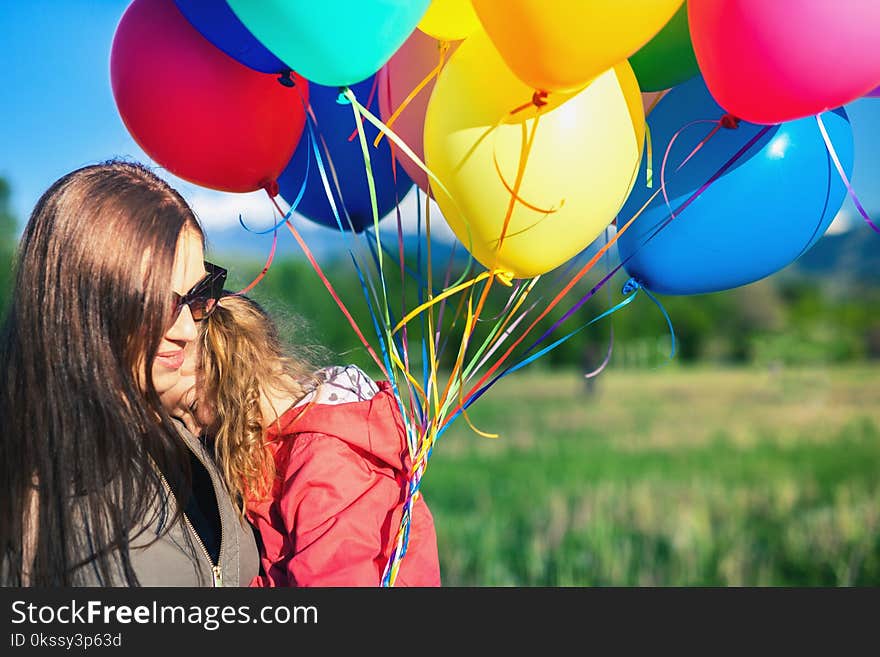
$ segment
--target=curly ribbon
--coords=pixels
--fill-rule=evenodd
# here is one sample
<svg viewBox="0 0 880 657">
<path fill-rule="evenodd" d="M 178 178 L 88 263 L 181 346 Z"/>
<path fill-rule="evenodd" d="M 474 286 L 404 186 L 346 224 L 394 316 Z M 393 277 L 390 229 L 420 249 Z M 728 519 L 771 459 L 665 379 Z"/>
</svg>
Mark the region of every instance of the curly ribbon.
<svg viewBox="0 0 880 657">
<path fill-rule="evenodd" d="M 666 187 L 666 177 L 665 173 L 667 161 L 673 145 L 679 136 L 686 130 L 695 125 L 709 123 L 714 125 L 713 129 L 699 142 L 677 167 L 675 171 L 677 172 L 699 152 L 702 148 L 721 128 L 734 129 L 738 126 L 739 120 L 728 114 L 726 114 L 717 120 L 702 119 L 689 122 L 682 127 L 673 135 L 668 144 L 661 163 L 661 189 L 665 203 L 674 218 Z"/>
<path fill-rule="evenodd" d="M 409 479 L 407 496 L 395 546 L 389 559 L 382 580 L 382 586 L 393 586 L 399 567 L 400 562 L 406 553 L 408 543 L 412 504 L 418 499 L 420 484 L 438 434 L 437 429 L 441 411 L 438 407 L 441 402 L 434 393 L 434 412 L 433 419 L 426 431 L 418 453 L 413 460 L 413 465 Z M 462 362 L 470 340 L 471 332 L 476 324 L 473 309 L 473 296 L 474 286 L 471 284 L 467 307 L 467 316 L 458 355 L 442 398 L 448 398 L 452 382 L 456 381 L 460 390 Z M 472 430 L 484 437 L 497 437 L 497 435 L 483 432 L 475 427 L 463 410 L 464 416 Z M 436 366 L 437 360 L 431 355 L 432 380 L 435 380 Z M 490 285 L 493 277 L 493 273 L 488 271 L 485 275 L 486 286 Z M 432 331 L 431 322 L 433 314 L 429 313 L 429 331 Z M 433 340 L 429 340 L 429 345 L 433 345 Z"/>
<path fill-rule="evenodd" d="M 462 337 L 460 350 L 442 395 L 443 401 L 447 400 L 454 386 L 458 386 L 459 394 L 463 393 L 463 377 L 462 366 L 465 354 L 469 345 L 470 337 L 481 314 L 494 280 L 498 281 L 510 287 L 512 275 L 500 273 L 493 267 L 487 278 L 475 310 L 471 313 L 471 300 L 468 301 L 468 317 Z M 511 111 L 512 115 L 532 105 L 536 107 L 536 112 L 528 138 L 522 140 L 521 150 L 515 182 L 510 190 L 511 196 L 503 222 L 498 242 L 498 251 L 502 249 L 516 203 L 520 200 L 518 194 L 522 183 L 539 122 L 541 109 L 546 105 L 546 92 L 538 92 L 533 93 L 532 101 Z M 481 435 L 494 438 L 494 434 L 487 434 L 476 429 L 465 413 L 465 418 L 472 430 Z M 462 396 L 459 405 L 464 412 Z"/>
<path fill-rule="evenodd" d="M 843 168 L 820 114 L 817 114 L 815 117 L 827 150 L 831 158 L 838 173 L 857 209 L 870 228 L 880 234 L 880 228 L 873 222 L 868 214 L 863 207 L 854 190 Z"/>
<path fill-rule="evenodd" d="M 468 244 L 473 245 L 470 236 L 470 227 L 465 214 L 458 205 L 455 198 L 441 181 L 397 134 L 384 124 L 365 107 L 359 103 L 351 90 L 346 88 L 339 94 L 346 98 L 357 110 L 361 116 L 389 138 L 417 167 L 425 173 L 432 182 L 432 187 L 435 186 L 445 194 L 465 221 L 465 227 L 468 234 Z M 458 279 L 457 283 L 462 281 L 467 275 L 467 271 Z M 469 253 L 472 248 L 468 248 Z"/>
<path fill-rule="evenodd" d="M 499 332 L 495 342 L 491 343 L 491 353 L 495 352 L 500 345 L 510 336 L 511 332 L 503 329 L 525 300 L 526 296 L 532 291 L 541 276 L 537 276 L 532 279 L 527 289 L 523 291 L 523 297 L 518 300 L 516 305 L 502 323 L 490 334 L 488 339 L 492 339 L 494 333 Z M 581 256 L 589 250 L 585 248 L 567 264 L 555 274 L 550 287 L 555 287 L 560 281 L 569 279 L 568 277 L 578 264 Z M 517 325 L 545 298 L 542 293 L 512 324 Z M 477 365 L 477 370 L 485 363 L 485 359 Z M 605 255 L 606 263 L 610 253 L 606 251 Z M 466 376 L 466 381 L 473 377 L 473 372 L 470 376 Z M 605 231 L 607 243 L 608 237 L 608 228 Z M 475 355 L 475 359 L 480 357 L 480 352 Z"/>
<path fill-rule="evenodd" d="M 430 302 L 422 304 L 411 311 L 400 320 L 391 332 L 396 333 L 402 329 L 407 323 L 420 314 L 429 307 L 440 301 L 456 294 L 477 284 L 482 281 L 492 277 L 498 277 L 508 281 L 504 272 L 496 271 L 486 271 L 467 281 L 458 285 L 444 289 L 442 293 L 432 297 Z"/>
<path fill-rule="evenodd" d="M 542 209 L 529 203 L 520 197 L 518 191 L 521 186 L 529 156 L 537 130 L 541 109 L 547 104 L 545 92 L 535 92 L 530 102 L 515 108 L 501 118 L 492 130 L 496 131 L 506 118 L 533 106 L 538 108 L 529 134 L 523 136 L 516 178 L 512 186 L 504 179 L 497 158 L 497 154 L 493 149 L 493 161 L 500 180 L 511 196 L 499 236 L 497 250 L 502 249 L 516 203 L 520 203 L 535 211 L 547 214 L 554 212 L 559 208 Z M 419 315 L 432 305 L 485 279 L 487 283 L 484 287 L 474 315 L 474 323 L 479 319 L 493 281 L 497 280 L 508 287 L 512 285 L 512 275 L 495 267 L 467 282 L 450 289 L 427 303 L 423 303 L 405 316 L 394 330 L 396 332 L 414 318 Z M 443 397 L 450 391 L 448 384 Z M 471 326 L 466 333 L 470 333 L 475 327 Z M 452 375 L 449 379 L 450 383 L 454 377 Z M 526 130 L 525 123 L 521 129 Z M 458 371 L 454 368 L 453 373 Z"/>
<path fill-rule="evenodd" d="M 386 122 L 387 127 L 392 127 L 401 114 L 406 108 L 415 98 L 440 72 L 445 64 L 445 60 L 449 49 L 449 42 L 445 41 L 440 41 L 438 45 L 439 53 L 439 61 L 437 66 L 428 73 L 405 98 L 400 105 L 391 115 Z M 387 82 L 386 87 L 386 98 L 391 106 L 390 74 L 386 78 Z M 373 146 L 377 148 L 384 134 L 381 131 L 374 140 Z"/>
<path fill-rule="evenodd" d="M 388 373 L 372 347 L 364 337 L 362 332 L 319 265 L 305 242 L 299 233 L 289 220 L 285 224 L 301 248 L 315 271 L 348 321 L 357 336 L 384 376 L 389 377 Z M 282 215 L 283 213 L 274 198 L 270 194 L 270 199 Z"/>
<path fill-rule="evenodd" d="M 377 198 L 369 151 L 361 115 L 362 106 L 358 103 L 355 95 L 350 88 L 345 88 L 340 94 L 340 98 L 345 98 L 351 106 L 356 125 L 366 173 L 370 198 L 375 240 L 377 247 L 375 253 L 384 304 L 380 307 L 384 312 L 384 320 L 383 327 L 391 361 L 405 377 L 411 387 L 410 391 L 416 390 L 424 399 L 424 393 L 409 371 L 405 335 L 400 350 L 404 354 L 402 359 L 394 339 L 394 332 L 390 330 L 391 323 L 381 241 Z M 390 382 L 402 415 L 404 419 L 410 453 L 414 452 L 418 442 L 413 423 L 409 421 L 397 383 L 396 378 L 389 378 Z M 402 234 L 398 241 L 402 245 Z M 377 324 L 376 329 L 378 335 L 380 330 Z M 415 396 L 411 395 L 409 399 L 413 400 Z"/>
<path fill-rule="evenodd" d="M 643 290 L 660 309 L 666 320 L 670 330 L 672 344 L 670 358 L 674 358 L 676 347 L 675 335 L 671 320 L 667 312 L 653 294 L 642 286 L 635 278 L 629 278 L 622 288 L 622 294 L 626 296 L 624 300 L 544 348 L 505 370 L 504 375 L 512 373 L 524 367 L 538 358 L 554 349 L 593 324 L 617 312 L 634 301 L 639 291 Z"/>
<path fill-rule="evenodd" d="M 273 236 L 272 246 L 266 262 L 260 273 L 245 287 L 234 294 L 237 296 L 245 295 L 257 285 L 266 275 L 273 261 L 277 245 L 277 229 Z"/>
<path fill-rule="evenodd" d="M 370 300 L 362 270 L 350 245 L 350 233 L 344 229 L 324 164 L 323 160 L 317 146 L 319 138 L 323 147 L 332 179 L 340 201 L 343 199 L 340 185 L 328 146 L 320 133 L 316 137 L 317 119 L 311 107 L 306 105 L 304 100 L 300 94 L 300 99 L 306 111 L 310 150 L 308 154 L 310 164 L 313 153 L 317 165 L 324 190 L 339 231 L 345 240 L 347 249 L 358 272 L 360 284 L 375 326 L 376 322 L 373 309 L 373 304 Z M 377 332 L 385 366 L 382 371 L 391 371 L 386 345 L 381 333 Z M 379 299 L 371 278 L 367 278 L 375 303 L 379 305 Z M 353 230 L 353 225 L 343 202 L 342 209 L 349 227 Z"/>
<path fill-rule="evenodd" d="M 484 280 L 488 280 L 477 306 L 474 322 L 479 318 L 493 280 L 497 280 L 508 287 L 512 286 L 512 275 L 508 272 L 496 268 L 483 273 L 468 281 L 452 287 L 420 305 L 402 318 L 393 331 L 395 333 L 405 327 L 407 323 L 435 304 Z M 518 202 L 533 210 L 547 214 L 554 212 L 559 208 L 546 210 L 537 207 L 520 198 L 518 191 L 525 173 L 525 167 L 535 136 L 540 116 L 536 114 L 529 136 L 523 139 L 521 155 L 516 180 L 511 188 L 502 175 L 496 155 L 493 151 L 493 160 L 500 179 L 505 187 L 510 193 L 511 197 L 498 240 L 498 250 L 503 246 L 515 205 Z M 534 103 L 539 109 L 546 104 L 536 91 Z M 513 109 L 511 115 L 533 104 L 532 103 Z M 497 125 L 504 121 L 504 116 Z"/>
<path fill-rule="evenodd" d="M 606 368 L 610 361 L 613 352 L 614 342 L 614 328 L 613 323 L 610 326 L 610 331 L 609 342 L 604 359 L 594 370 L 584 373 L 584 378 L 589 379 L 596 377 Z M 610 251 L 605 253 L 605 267 L 606 273 L 610 272 L 612 268 L 610 262 Z M 607 226 L 604 232 L 606 244 L 610 238 L 609 235 L 609 229 Z M 608 303 L 612 301 L 611 289 L 608 287 Z"/>
<path fill-rule="evenodd" d="M 246 225 L 241 215 L 239 215 L 239 224 L 247 231 L 257 235 L 264 235 L 271 232 L 275 233 L 293 214 L 301 201 L 307 187 L 308 179 L 308 173 L 311 161 L 311 151 L 307 150 L 307 163 L 305 175 L 302 183 L 293 203 L 279 221 L 269 228 L 260 231 L 252 229 Z M 312 143 L 313 138 L 311 131 L 307 136 L 309 143 Z"/>
<path fill-rule="evenodd" d="M 432 295 L 434 293 L 430 258 L 427 262 L 426 280 L 421 277 L 422 265 L 422 250 L 421 239 L 422 235 L 421 190 L 416 185 L 416 271 L 418 272 L 417 283 L 418 281 L 417 292 L 418 303 L 424 303 L 427 289 Z M 430 394 L 430 371 L 427 352 L 429 339 L 433 340 L 430 328 L 426 327 L 426 319 L 423 315 L 421 319 L 421 331 L 422 339 L 420 343 L 422 366 L 422 384 L 426 394 Z M 423 434 L 427 425 L 427 401 L 421 415 L 419 427 Z M 401 314 L 405 314 L 405 308 Z"/>
<path fill-rule="evenodd" d="M 305 176 L 300 189 L 293 203 L 286 213 L 282 213 L 282 218 L 271 227 L 261 231 L 254 230 L 247 226 L 243 219 L 241 214 L 239 214 L 239 223 L 245 230 L 254 234 L 261 235 L 273 232 L 273 240 L 269 255 L 265 264 L 262 270 L 258 276 L 242 289 L 235 293 L 235 295 L 245 295 L 257 285 L 266 275 L 273 261 L 277 245 L 277 229 L 286 222 L 293 213 L 300 202 L 305 192 L 308 179 L 308 167 L 310 163 L 310 154 L 306 152 L 309 157 Z M 264 188 L 271 197 L 277 195 L 277 183 L 274 185 L 266 185 Z"/>
<path fill-rule="evenodd" d="M 466 414 L 466 408 L 475 401 L 479 395 L 465 404 L 462 399 L 461 406 L 440 431 L 432 434 L 420 453 L 410 481 L 399 534 L 381 582 L 383 587 L 393 585 L 401 561 L 407 550 L 412 505 L 418 498 L 422 476 L 436 440 L 449 424 L 460 414 Z M 513 372 L 563 343 L 588 326 L 618 311 L 633 301 L 641 286 L 631 278 L 623 288 L 623 293 L 628 295 L 626 299 L 581 327 L 515 366 L 509 369 Z M 671 329 L 671 321 L 665 311 L 661 307 Z M 493 434 L 481 434 L 490 437 L 498 437 Z M 652 299 L 659 305 L 658 301 L 651 295 Z M 673 354 L 674 352 L 674 331 L 673 334 Z M 644 291 L 650 295 L 649 290 Z"/>
<path fill-rule="evenodd" d="M 427 314 L 427 332 L 423 332 L 422 346 L 424 351 L 427 343 L 430 367 L 425 368 L 426 380 L 426 395 L 432 400 L 435 415 L 439 407 L 437 374 L 439 357 L 436 352 L 436 344 L 434 338 L 434 324 L 433 305 L 432 303 Z M 431 237 L 430 197 L 426 195 L 426 221 L 425 225 L 426 235 L 426 249 L 428 288 L 428 303 L 435 297 L 433 290 L 433 267 L 432 262 Z M 444 287 L 448 287 L 452 263 L 451 256 L 445 279 Z M 441 304 L 441 309 L 438 327 L 442 321 L 442 310 L 445 300 Z M 427 430 L 427 426 L 423 426 L 423 433 Z M 422 316 L 423 324 L 426 317 Z M 420 302 L 425 304 L 425 299 Z"/>
<path fill-rule="evenodd" d="M 598 367 L 590 372 L 584 373 L 584 379 L 590 379 L 596 377 L 606 368 L 610 361 L 613 352 L 614 338 L 614 330 L 613 325 L 610 328 L 610 336 L 608 348 L 607 348 L 605 357 Z"/>
<path fill-rule="evenodd" d="M 376 94 L 378 87 L 378 81 L 379 77 L 377 73 L 373 78 L 373 80 L 366 104 L 367 108 L 371 105 Z M 356 127 L 348 138 L 347 142 L 352 142 L 358 133 Z M 343 104 L 347 103 L 340 103 L 338 98 L 336 103 Z"/>
</svg>

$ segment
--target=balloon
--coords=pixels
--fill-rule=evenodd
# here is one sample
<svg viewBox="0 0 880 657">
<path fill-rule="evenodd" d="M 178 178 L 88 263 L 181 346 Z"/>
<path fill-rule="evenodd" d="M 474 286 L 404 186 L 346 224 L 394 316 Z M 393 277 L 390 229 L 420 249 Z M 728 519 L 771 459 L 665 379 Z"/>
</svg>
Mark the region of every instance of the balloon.
<svg viewBox="0 0 880 657">
<path fill-rule="evenodd" d="M 378 73 L 378 95 L 381 120 L 386 122 L 408 96 L 439 63 L 440 42 L 417 29 Z M 437 78 L 428 83 L 400 113 L 391 128 L 414 152 L 424 163 L 424 123 L 427 106 Z M 424 191 L 430 193 L 428 175 L 405 154 L 397 152 L 399 162 L 413 181 Z M 454 42 L 449 45 L 448 58 L 460 42 Z"/>
<path fill-rule="evenodd" d="M 225 0 L 175 0 L 178 9 L 197 30 L 216 47 L 246 66 L 264 73 L 283 73 L 291 69 L 270 52 L 252 35 L 231 10 Z"/>
<path fill-rule="evenodd" d="M 814 117 L 774 125 L 727 170 L 648 242 L 648 238 L 671 216 L 661 193 L 617 240 L 620 258 L 629 274 L 651 290 L 661 294 L 686 295 L 719 291 L 751 283 L 782 269 L 808 250 L 825 232 L 845 199 L 846 190 L 829 156 Z M 741 121 L 735 129 L 722 128 L 675 174 L 675 170 L 712 128 L 711 124 L 700 124 L 684 129 L 674 143 L 667 159 L 666 185 L 671 207 L 676 211 L 763 127 Z M 643 164 L 635 189 L 618 216 L 618 226 L 624 225 L 659 188 L 662 151 L 678 131 L 691 120 L 720 119 L 726 113 L 714 100 L 700 77 L 673 88 L 651 113 L 648 122 L 658 154 L 654 164 L 654 189 L 645 188 Z M 847 116 L 841 108 L 821 115 L 848 178 L 853 168 L 853 137 Z"/>
<path fill-rule="evenodd" d="M 350 230 L 342 206 L 343 202 L 356 232 L 373 225 L 373 215 L 362 148 L 358 136 L 348 141 L 356 126 L 351 105 L 337 103 L 339 88 L 311 84 L 310 103 L 317 120 L 318 131 L 326 143 L 343 195 L 341 201 L 335 187 L 324 147 L 319 138 L 317 145 L 344 230 Z M 280 194 L 285 201 L 292 204 L 302 188 L 308 166 L 308 175 L 305 191 L 296 211 L 312 221 L 334 228 L 338 225 L 327 197 L 316 158 L 309 139 L 303 138 L 279 179 Z M 377 149 L 371 144 L 379 131 L 364 121 L 380 219 L 392 210 L 414 185 L 402 168 L 396 166 L 396 179 L 389 142 L 384 138 Z M 378 113 L 378 102 L 374 97 L 368 107 L 367 100 L 374 83 L 374 77 L 351 87 L 359 101 L 374 113 Z"/>
<path fill-rule="evenodd" d="M 880 97 L 880 86 L 878 86 L 867 94 L 865 94 L 869 97 Z"/>
<path fill-rule="evenodd" d="M 572 91 L 583 87 L 596 76 L 634 53 L 654 36 L 672 16 L 683 0 L 556 0 L 545 0 L 473 0 L 474 7 L 483 26 L 510 69 L 531 88 L 547 91 Z"/>
<path fill-rule="evenodd" d="M 279 85 L 273 76 L 257 72 L 237 62 L 213 46 L 182 16 L 172 0 L 133 0 L 122 17 L 113 39 L 110 60 L 111 87 L 121 117 L 131 135 L 150 157 L 173 174 L 198 185 L 228 192 L 247 192 L 272 186 L 296 147 L 304 125 L 305 113 L 295 91 Z M 299 90 L 307 98 L 308 82 L 296 77 Z"/>
<path fill-rule="evenodd" d="M 843 2 L 832 0 L 689 0 L 688 11 L 692 42 L 701 72 L 715 100 L 731 114 L 754 123 L 772 124 L 812 115 L 843 105 L 868 93 L 880 79 L 880 48 L 876 47 L 880 26 L 880 2 Z"/>
<path fill-rule="evenodd" d="M 432 0 L 427 11 L 418 25 L 419 30 L 441 41 L 461 40 L 479 29 L 480 24 L 472 5 L 471 0 Z"/>
<path fill-rule="evenodd" d="M 688 25 L 687 2 L 679 8 L 667 24 L 644 46 L 629 59 L 642 91 L 659 91 L 675 86 L 700 73 L 691 42 Z"/>
<path fill-rule="evenodd" d="M 329 86 L 347 86 L 368 78 L 379 70 L 412 32 L 427 9 L 430 0 L 324 0 L 320 2 L 308 2 L 301 0 L 226 0 L 241 21 L 264 46 L 310 81 Z"/>
<path fill-rule="evenodd" d="M 431 186 L 444 217 L 463 245 L 486 267 L 522 279 L 547 272 L 579 253 L 612 221 L 632 187 L 644 140 L 644 120 L 639 90 L 630 66 L 625 60 L 599 76 L 581 92 L 551 94 L 539 111 L 530 101 L 533 91 L 511 73 L 485 34 L 479 32 L 464 40 L 441 72 L 429 102 L 425 123 L 425 162 L 449 191 L 450 196 L 432 180 Z M 535 132 L 520 185 L 516 187 L 523 145 L 533 128 Z M 503 225 L 513 198 L 500 176 L 518 193 L 506 232 Z"/>
</svg>

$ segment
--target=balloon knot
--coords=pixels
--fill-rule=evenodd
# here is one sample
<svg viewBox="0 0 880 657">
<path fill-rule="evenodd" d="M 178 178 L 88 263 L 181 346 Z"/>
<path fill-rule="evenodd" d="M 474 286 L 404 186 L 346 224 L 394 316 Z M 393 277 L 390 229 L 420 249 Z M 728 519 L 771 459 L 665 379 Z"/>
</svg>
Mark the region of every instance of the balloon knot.
<svg viewBox="0 0 880 657">
<path fill-rule="evenodd" d="M 532 99 L 532 103 L 539 108 L 544 106 L 549 102 L 547 101 L 548 91 L 538 90 L 533 93 Z"/>
<path fill-rule="evenodd" d="M 291 88 L 295 86 L 295 82 L 291 76 L 292 71 L 288 70 L 280 74 L 277 80 L 281 84 L 286 87 Z"/>
<path fill-rule="evenodd" d="M 339 92 L 337 97 L 336 102 L 341 105 L 345 105 L 350 104 L 350 101 L 346 95 L 348 88 L 346 87 L 339 87 Z"/>
<path fill-rule="evenodd" d="M 540 90 L 536 90 L 533 94 L 531 101 L 517 107 L 510 111 L 511 116 L 512 115 L 516 114 L 533 106 L 539 109 L 548 103 L 547 99 L 548 92 Z"/>
<path fill-rule="evenodd" d="M 629 278 L 624 285 L 622 289 L 622 294 L 629 295 L 637 291 L 642 287 L 640 283 L 634 278 Z"/>
<path fill-rule="evenodd" d="M 512 287 L 512 283 L 514 276 L 512 272 L 497 270 L 493 272 L 495 277 L 499 282 L 508 287 Z"/>
<path fill-rule="evenodd" d="M 263 184 L 262 188 L 273 198 L 279 194 L 279 185 L 276 180 L 272 180 Z"/>
<path fill-rule="evenodd" d="M 721 118 L 719 122 L 721 126 L 727 129 L 734 129 L 738 128 L 740 120 L 739 118 L 733 115 L 728 113 Z"/>
</svg>

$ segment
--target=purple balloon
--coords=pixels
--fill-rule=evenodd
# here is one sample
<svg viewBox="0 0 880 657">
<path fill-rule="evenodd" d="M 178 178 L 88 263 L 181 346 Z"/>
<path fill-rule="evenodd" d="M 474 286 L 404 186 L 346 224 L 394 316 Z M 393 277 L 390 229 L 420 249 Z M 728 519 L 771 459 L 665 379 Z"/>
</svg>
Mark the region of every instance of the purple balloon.
<svg viewBox="0 0 880 657">
<path fill-rule="evenodd" d="M 880 85 L 873 90 L 867 94 L 865 95 L 868 97 L 880 97 Z"/>
</svg>

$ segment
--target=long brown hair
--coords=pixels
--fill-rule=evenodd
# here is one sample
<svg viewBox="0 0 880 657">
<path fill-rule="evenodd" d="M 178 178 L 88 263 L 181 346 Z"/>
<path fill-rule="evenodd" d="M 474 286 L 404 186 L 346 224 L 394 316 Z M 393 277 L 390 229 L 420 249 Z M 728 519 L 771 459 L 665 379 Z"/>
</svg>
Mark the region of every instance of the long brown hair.
<svg viewBox="0 0 880 657">
<path fill-rule="evenodd" d="M 213 435 L 215 458 L 223 474 L 228 491 L 244 513 L 246 500 L 262 500 L 269 494 L 275 474 L 274 463 L 264 437 L 260 399 L 268 390 L 280 393 L 293 401 L 301 398 L 321 382 L 315 364 L 324 352 L 319 348 L 299 345 L 296 352 L 282 341 L 277 327 L 264 309 L 254 300 L 238 295 L 230 295 L 223 298 L 202 326 L 201 360 L 198 384 L 202 390 L 200 397 L 209 405 L 215 418 L 214 426 L 208 431 Z M 278 415 L 287 409 L 276 409 Z"/>
<path fill-rule="evenodd" d="M 0 335 L 0 478 L 6 488 L 0 498 L 0 581 L 20 586 L 23 572 L 31 585 L 66 586 L 96 579 L 103 584 L 139 584 L 128 553 L 131 539 L 153 523 L 161 509 L 154 503 L 163 497 L 159 471 L 164 472 L 176 492 L 188 488 L 189 462 L 184 446 L 154 387 L 150 368 L 171 319 L 171 277 L 178 237 L 185 228 L 203 234 L 191 209 L 175 190 L 142 165 L 117 161 L 82 168 L 60 178 L 40 197 L 25 229 L 18 249 L 12 301 Z M 33 543 L 23 550 L 24 534 L 35 524 Z"/>
</svg>

